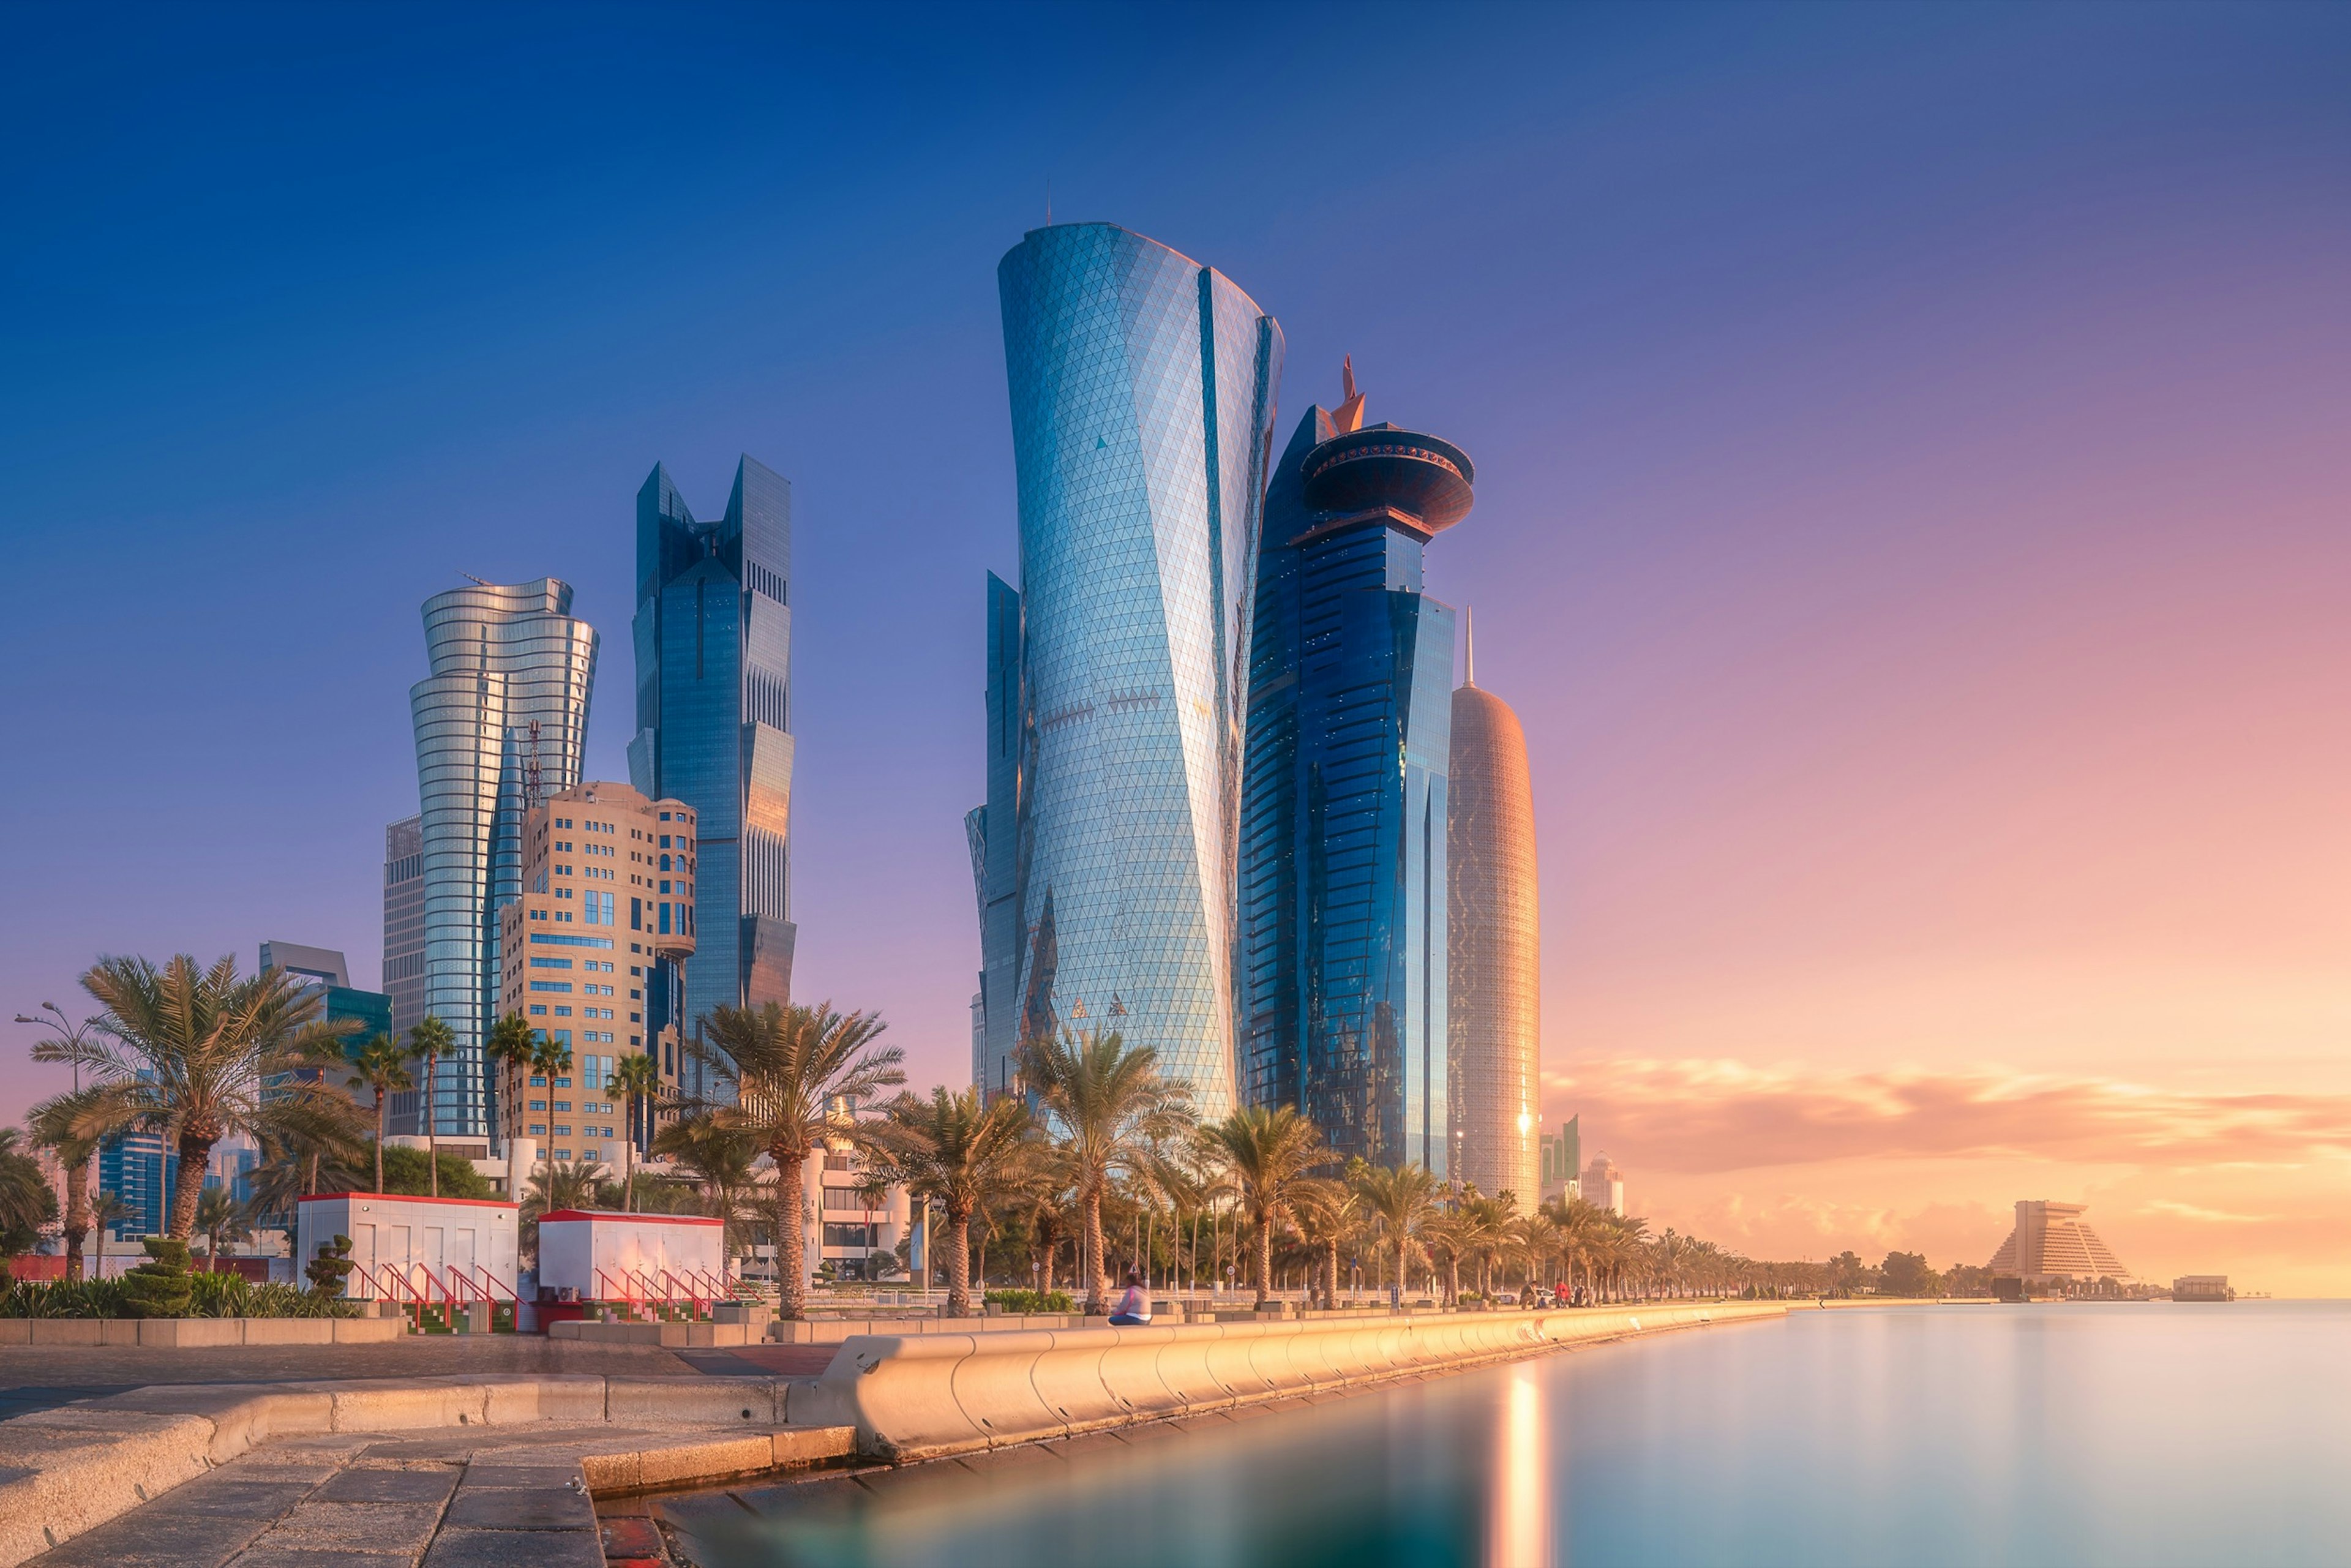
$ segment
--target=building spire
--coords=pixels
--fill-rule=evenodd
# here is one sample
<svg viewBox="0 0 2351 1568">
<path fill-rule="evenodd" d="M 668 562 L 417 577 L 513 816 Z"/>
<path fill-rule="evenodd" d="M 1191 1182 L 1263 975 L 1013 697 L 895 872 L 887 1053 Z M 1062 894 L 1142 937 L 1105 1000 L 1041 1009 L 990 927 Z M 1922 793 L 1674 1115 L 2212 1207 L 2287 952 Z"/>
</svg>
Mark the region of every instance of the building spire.
<svg viewBox="0 0 2351 1568">
<path fill-rule="evenodd" d="M 1352 367 L 1352 354 L 1344 358 L 1343 364 L 1343 395 L 1339 406 L 1331 413 L 1333 435 L 1352 433 L 1362 428 L 1364 397 L 1358 392 Z"/>
<path fill-rule="evenodd" d="M 1466 685 L 1474 687 L 1474 609 L 1465 605 L 1464 613 Z"/>
</svg>

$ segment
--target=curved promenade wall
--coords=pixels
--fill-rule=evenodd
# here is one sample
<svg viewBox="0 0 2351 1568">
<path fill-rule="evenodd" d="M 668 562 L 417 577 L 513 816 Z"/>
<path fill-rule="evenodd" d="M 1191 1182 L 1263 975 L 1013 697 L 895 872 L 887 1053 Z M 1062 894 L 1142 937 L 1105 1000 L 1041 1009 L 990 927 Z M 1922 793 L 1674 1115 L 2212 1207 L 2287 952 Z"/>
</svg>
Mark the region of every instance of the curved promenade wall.
<svg viewBox="0 0 2351 1568">
<path fill-rule="evenodd" d="M 1416 1374 L 1455 1370 L 1570 1345 L 1713 1323 L 1785 1316 L 1785 1301 L 1739 1301 L 1560 1311 L 913 1335 L 858 1335 L 846 1340 L 812 1390 L 795 1396 L 794 1419 L 856 1427 L 859 1452 L 897 1463 L 942 1457 L 1300 1395 L 1358 1387 Z"/>
</svg>

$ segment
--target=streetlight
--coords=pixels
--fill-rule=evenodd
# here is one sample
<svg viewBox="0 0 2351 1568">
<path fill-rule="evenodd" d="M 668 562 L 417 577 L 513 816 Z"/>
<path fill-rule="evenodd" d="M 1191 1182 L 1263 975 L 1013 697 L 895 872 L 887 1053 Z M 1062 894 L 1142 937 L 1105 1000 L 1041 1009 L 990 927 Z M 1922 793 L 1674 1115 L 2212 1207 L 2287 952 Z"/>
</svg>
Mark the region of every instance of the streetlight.
<svg viewBox="0 0 2351 1568">
<path fill-rule="evenodd" d="M 78 1024 L 73 1022 L 54 1001 L 44 1001 L 41 1009 L 56 1015 L 55 1020 L 21 1013 L 15 1015 L 15 1021 L 20 1024 L 30 1024 L 48 1029 L 77 1053 L 72 1061 L 75 1092 L 79 1091 L 79 1066 L 78 1052 L 84 1044 L 86 1035 L 97 1026 L 99 1020 L 96 1017 L 87 1018 Z"/>
</svg>

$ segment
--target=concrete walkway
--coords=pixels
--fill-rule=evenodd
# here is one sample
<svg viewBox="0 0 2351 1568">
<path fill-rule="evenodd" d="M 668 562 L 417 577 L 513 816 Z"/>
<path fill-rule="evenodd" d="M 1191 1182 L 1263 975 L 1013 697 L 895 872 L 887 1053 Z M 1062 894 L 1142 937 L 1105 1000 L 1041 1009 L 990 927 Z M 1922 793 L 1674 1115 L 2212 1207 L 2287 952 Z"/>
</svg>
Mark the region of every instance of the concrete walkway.
<svg viewBox="0 0 2351 1568">
<path fill-rule="evenodd" d="M 603 1568 L 606 1561 L 592 1505 L 577 1483 L 581 1458 L 675 1437 L 600 1427 L 484 1431 L 479 1437 L 340 1434 L 271 1442 L 34 1560 L 47 1568 L 412 1568 L 420 1562 L 429 1568 Z"/>
<path fill-rule="evenodd" d="M 146 1386 L 193 1384 L 270 1384 L 379 1377 L 585 1374 L 630 1376 L 677 1375 L 705 1370 L 730 1373 L 751 1370 L 716 1361 L 705 1368 L 657 1347 L 551 1341 L 538 1335 L 413 1336 L 381 1344 L 182 1349 L 75 1347 L 70 1349 L 0 1347 L 0 1419 Z"/>
</svg>

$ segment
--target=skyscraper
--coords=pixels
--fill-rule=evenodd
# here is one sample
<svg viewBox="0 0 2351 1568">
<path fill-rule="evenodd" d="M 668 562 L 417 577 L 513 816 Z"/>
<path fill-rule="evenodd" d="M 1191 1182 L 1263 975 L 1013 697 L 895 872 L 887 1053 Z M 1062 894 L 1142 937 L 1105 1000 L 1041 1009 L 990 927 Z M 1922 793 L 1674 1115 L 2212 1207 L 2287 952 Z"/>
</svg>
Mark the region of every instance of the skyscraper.
<svg viewBox="0 0 2351 1568">
<path fill-rule="evenodd" d="M 423 1014 L 425 961 L 423 829 L 421 818 L 413 816 L 387 825 L 385 835 L 382 988 L 392 999 L 392 1029 L 403 1040 Z"/>
<path fill-rule="evenodd" d="M 1246 658 L 1267 454 L 1283 344 L 1278 325 L 1223 274 L 1113 225 L 1082 224 L 1032 230 L 998 266 L 1020 522 L 1021 591 L 990 579 L 987 802 L 967 819 L 983 917 L 981 1082 L 1003 1088 L 1022 1040 L 1068 1024 L 1111 1029 L 1157 1051 L 1163 1072 L 1189 1084 L 1204 1114 L 1220 1117 L 1234 1103 L 1233 887 Z"/>
<path fill-rule="evenodd" d="M 1256 583 L 1239 860 L 1242 1061 L 1252 1103 L 1292 1105 L 1314 1123 L 1337 1155 L 1392 1166 L 1417 1161 L 1441 1176 L 1450 1169 L 1447 1046 L 1447 787 L 1454 611 L 1422 591 L 1425 545 L 1470 509 L 1474 466 L 1452 444 L 1383 423 L 1366 426 L 1350 361 L 1338 409 L 1311 408 L 1298 426 L 1270 485 Z"/>
<path fill-rule="evenodd" d="M 1466 682 L 1451 697 L 1450 809 L 1447 820 L 1450 886 L 1450 1030 L 1456 1093 L 1454 1111 L 1459 1176 L 1490 1194 L 1510 1189 L 1529 1207 L 1541 1189 L 1534 1130 L 1539 1113 L 1539 923 L 1533 806 L 1524 734 L 1510 706 L 1474 684 L 1474 643 L 1468 646 Z M 1583 1196 L 1605 1204 L 1587 1185 Z"/>
<path fill-rule="evenodd" d="M 795 742 L 789 729 L 790 610 L 790 495 L 788 482 L 747 455 L 741 457 L 726 514 L 713 524 L 697 523 L 664 468 L 657 464 L 638 495 L 636 613 L 632 623 L 636 683 L 635 732 L 628 748 L 631 782 L 643 796 L 682 800 L 699 816 L 700 870 L 695 894 L 696 951 L 684 979 L 684 1027 L 689 1034 L 712 1008 L 789 1001 L 796 931 L 789 917 L 789 829 Z M 689 1092 L 705 1089 L 694 1069 L 685 1082 Z"/>
<path fill-rule="evenodd" d="M 572 589 L 556 579 L 513 586 L 477 584 L 435 595 L 423 608 L 432 674 L 410 693 L 420 778 L 425 955 L 423 1009 L 450 1026 L 455 1049 L 437 1071 L 433 1125 L 439 1135 L 487 1138 L 491 1120 L 480 1048 L 497 1003 L 500 969 L 499 907 L 520 893 L 520 833 L 526 808 L 579 780 L 598 645 L 595 631 L 569 614 Z"/>
</svg>

